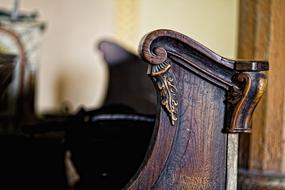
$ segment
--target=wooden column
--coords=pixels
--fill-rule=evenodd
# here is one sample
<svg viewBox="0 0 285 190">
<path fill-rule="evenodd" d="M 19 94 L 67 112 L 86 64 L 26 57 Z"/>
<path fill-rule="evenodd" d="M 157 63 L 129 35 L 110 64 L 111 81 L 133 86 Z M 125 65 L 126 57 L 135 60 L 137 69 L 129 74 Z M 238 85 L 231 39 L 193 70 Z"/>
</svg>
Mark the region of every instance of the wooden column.
<svg viewBox="0 0 285 190">
<path fill-rule="evenodd" d="M 239 58 L 248 59 L 264 59 L 269 60 L 270 66 L 270 71 L 268 75 L 268 86 L 267 91 L 261 102 L 257 108 L 253 118 L 253 129 L 251 135 L 241 137 L 240 146 L 242 150 L 240 156 L 240 164 L 239 189 L 268 189 L 272 190 L 277 189 L 285 189 L 285 98 L 285 67 L 284 63 L 285 57 L 285 0 L 240 0 L 239 44 L 238 52 Z"/>
</svg>

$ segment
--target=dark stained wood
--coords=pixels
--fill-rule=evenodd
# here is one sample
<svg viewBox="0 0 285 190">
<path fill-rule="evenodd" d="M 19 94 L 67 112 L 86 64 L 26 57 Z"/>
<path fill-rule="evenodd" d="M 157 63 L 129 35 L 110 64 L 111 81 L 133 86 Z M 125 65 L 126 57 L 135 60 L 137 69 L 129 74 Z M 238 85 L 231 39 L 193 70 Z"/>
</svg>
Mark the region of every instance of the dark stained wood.
<svg viewBox="0 0 285 190">
<path fill-rule="evenodd" d="M 251 132 L 250 124 L 253 111 L 264 91 L 266 86 L 266 74 L 260 71 L 268 70 L 268 61 L 251 61 L 231 60 L 221 57 L 202 45 L 188 37 L 170 30 L 157 30 L 146 35 L 141 42 L 139 53 L 144 61 L 149 63 L 148 73 L 154 82 L 161 105 L 156 113 L 158 117 L 149 151 L 141 168 L 125 188 L 130 190 L 141 189 L 199 189 L 203 190 L 226 189 L 227 183 L 227 176 L 228 142 L 228 133 L 236 133 Z"/>
<path fill-rule="evenodd" d="M 226 146 L 226 135 L 221 133 L 224 119 L 224 113 L 225 106 L 221 97 L 225 97 L 225 91 L 200 78 L 196 75 L 178 66 L 173 67 L 173 69 L 182 79 L 177 87 L 180 94 L 181 101 L 179 103 L 184 106 L 179 108 L 179 126 L 176 132 L 176 137 L 173 142 L 171 153 L 169 155 L 168 162 L 154 186 L 155 188 L 160 189 L 225 189 L 225 181 L 226 153 L 224 148 L 220 148 Z M 212 161 L 208 159 L 212 157 Z"/>
</svg>

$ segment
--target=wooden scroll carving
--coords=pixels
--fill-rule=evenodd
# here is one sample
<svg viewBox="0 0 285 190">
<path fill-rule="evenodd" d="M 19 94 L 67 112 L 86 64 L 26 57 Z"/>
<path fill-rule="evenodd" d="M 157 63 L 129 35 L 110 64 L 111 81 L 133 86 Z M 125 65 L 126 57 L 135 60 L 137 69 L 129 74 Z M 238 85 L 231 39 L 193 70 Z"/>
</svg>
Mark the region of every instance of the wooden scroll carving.
<svg viewBox="0 0 285 190">
<path fill-rule="evenodd" d="M 157 117 L 158 117 L 149 151 L 141 168 L 125 188 L 130 189 L 180 189 L 211 190 L 236 189 L 236 178 L 230 176 L 236 173 L 236 168 L 232 168 L 236 160 L 230 160 L 237 157 L 237 141 L 238 133 L 250 132 L 251 119 L 254 109 L 266 89 L 266 71 L 269 67 L 267 61 L 251 61 L 231 60 L 220 56 L 187 36 L 170 30 L 156 30 L 146 35 L 141 42 L 139 52 L 142 59 L 149 64 L 148 73 L 155 85 L 162 110 L 158 109 Z"/>
</svg>

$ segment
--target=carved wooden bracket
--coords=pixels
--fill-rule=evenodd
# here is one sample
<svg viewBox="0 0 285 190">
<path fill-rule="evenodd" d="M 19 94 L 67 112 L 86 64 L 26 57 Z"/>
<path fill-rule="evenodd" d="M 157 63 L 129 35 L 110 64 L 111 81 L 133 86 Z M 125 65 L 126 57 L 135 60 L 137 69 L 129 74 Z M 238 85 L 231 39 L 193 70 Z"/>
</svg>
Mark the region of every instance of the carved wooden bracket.
<svg viewBox="0 0 285 190">
<path fill-rule="evenodd" d="M 227 132 L 251 132 L 251 121 L 253 112 L 256 106 L 260 100 L 266 88 L 267 83 L 266 74 L 261 72 L 239 72 L 233 80 L 238 86 L 240 82 L 240 86 L 238 89 L 230 88 L 227 99 L 227 106 L 229 115 L 227 119 L 228 119 L 228 123 Z"/>
</svg>

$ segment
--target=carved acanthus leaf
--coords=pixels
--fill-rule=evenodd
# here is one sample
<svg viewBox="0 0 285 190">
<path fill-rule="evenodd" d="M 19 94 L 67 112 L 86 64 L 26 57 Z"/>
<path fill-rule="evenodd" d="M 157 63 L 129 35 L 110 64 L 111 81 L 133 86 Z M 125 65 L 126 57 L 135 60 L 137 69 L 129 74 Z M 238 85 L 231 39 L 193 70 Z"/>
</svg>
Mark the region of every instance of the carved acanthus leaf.
<svg viewBox="0 0 285 190">
<path fill-rule="evenodd" d="M 172 68 L 170 64 L 167 60 L 161 64 L 157 65 L 149 65 L 149 69 L 148 73 L 152 78 L 156 85 L 160 95 L 160 102 L 162 106 L 167 113 L 169 117 L 172 126 L 173 125 L 174 125 L 177 118 L 178 101 L 177 94 L 177 89 L 175 85 L 175 77 L 173 73 L 170 68 Z"/>
</svg>

